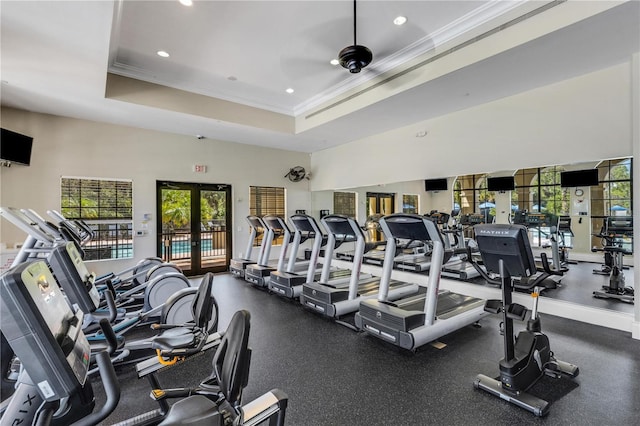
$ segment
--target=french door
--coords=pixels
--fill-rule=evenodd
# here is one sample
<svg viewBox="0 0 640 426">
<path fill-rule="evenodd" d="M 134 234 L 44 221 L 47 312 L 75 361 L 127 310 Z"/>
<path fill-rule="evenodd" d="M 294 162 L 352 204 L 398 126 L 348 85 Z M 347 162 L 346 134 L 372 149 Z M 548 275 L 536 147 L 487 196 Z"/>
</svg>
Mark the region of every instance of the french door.
<svg viewBox="0 0 640 426">
<path fill-rule="evenodd" d="M 157 251 L 157 255 L 165 261 L 176 263 L 188 276 L 201 275 L 207 272 L 220 272 L 228 270 L 232 250 L 231 186 L 224 184 L 211 184 L 157 181 Z"/>
<path fill-rule="evenodd" d="M 394 213 L 395 199 L 395 193 L 382 193 L 366 192 L 367 200 L 367 219 L 388 215 Z M 382 241 L 383 237 L 382 232 L 377 227 L 368 230 L 369 234 L 368 238 L 372 241 Z"/>
</svg>

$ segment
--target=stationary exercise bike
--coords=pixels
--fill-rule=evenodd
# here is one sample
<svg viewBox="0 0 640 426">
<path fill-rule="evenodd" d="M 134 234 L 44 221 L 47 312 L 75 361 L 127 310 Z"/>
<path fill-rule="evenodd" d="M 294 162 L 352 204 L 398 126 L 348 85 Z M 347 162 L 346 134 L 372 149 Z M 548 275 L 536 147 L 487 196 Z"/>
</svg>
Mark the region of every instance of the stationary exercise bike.
<svg viewBox="0 0 640 426">
<path fill-rule="evenodd" d="M 526 227 L 519 225 L 495 225 L 479 225 L 474 227 L 478 247 L 487 271 L 499 274 L 502 286 L 502 300 L 488 300 L 485 305 L 485 311 L 503 315 L 504 357 L 499 363 L 500 375 L 498 380 L 479 373 L 474 382 L 475 388 L 481 389 L 529 411 L 541 417 L 548 413 L 551 403 L 527 392 L 545 375 L 556 378 L 563 376 L 574 378 L 578 376 L 580 370 L 575 365 L 556 359 L 551 349 L 548 337 L 542 333 L 540 319 L 538 315 L 538 296 L 547 274 L 539 274 L 532 295 L 534 300 L 531 311 L 519 304 L 512 302 L 513 281 L 511 276 L 529 277 L 537 271 L 528 238 Z M 525 330 L 519 332 L 514 342 L 513 320 L 525 321 L 529 312 L 531 313 Z"/>
<path fill-rule="evenodd" d="M 601 269 L 594 269 L 593 272 L 597 274 L 610 276 L 608 285 L 603 286 L 601 290 L 597 290 L 593 292 L 593 296 L 597 298 L 614 298 L 623 302 L 634 304 L 634 288 L 625 286 L 625 282 L 623 260 L 624 255 L 633 255 L 632 251 L 625 248 L 623 243 L 625 238 L 632 237 L 633 231 L 633 218 L 630 216 L 623 217 L 607 217 L 603 228 L 600 233 L 594 235 L 603 239 L 603 248 L 593 247 L 591 251 L 596 252 L 600 251 L 604 252 L 605 262 Z"/>
</svg>

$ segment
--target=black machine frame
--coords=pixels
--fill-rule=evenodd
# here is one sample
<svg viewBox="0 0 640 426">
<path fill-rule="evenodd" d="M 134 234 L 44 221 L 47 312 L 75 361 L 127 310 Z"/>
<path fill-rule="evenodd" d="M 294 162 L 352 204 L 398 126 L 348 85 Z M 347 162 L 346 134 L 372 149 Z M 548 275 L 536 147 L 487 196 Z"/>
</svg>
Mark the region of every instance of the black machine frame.
<svg viewBox="0 0 640 426">
<path fill-rule="evenodd" d="M 532 293 L 534 301 L 531 311 L 519 304 L 513 302 L 512 295 L 514 288 L 512 276 L 528 277 L 536 272 L 535 263 L 529 242 L 526 227 L 519 225 L 492 224 L 494 225 L 479 225 L 474 228 L 477 237 L 478 247 L 487 271 L 499 274 L 502 288 L 502 300 L 488 300 L 485 304 L 485 311 L 502 315 L 502 330 L 504 341 L 504 357 L 499 363 L 500 376 L 496 379 L 480 373 L 474 381 L 474 388 L 480 389 L 531 412 L 540 417 L 549 413 L 550 402 L 527 392 L 545 375 L 558 378 L 564 376 L 575 378 L 579 373 L 579 368 L 572 364 L 556 359 L 550 348 L 548 337 L 542 333 L 540 318 L 537 316 L 538 298 L 540 291 L 538 284 L 542 283 L 547 275 L 543 273 L 535 278 L 536 285 Z M 514 320 L 525 321 L 530 311 L 530 317 L 527 322 L 526 330 L 522 330 L 514 340 Z M 488 275 L 483 273 L 487 280 Z"/>
</svg>

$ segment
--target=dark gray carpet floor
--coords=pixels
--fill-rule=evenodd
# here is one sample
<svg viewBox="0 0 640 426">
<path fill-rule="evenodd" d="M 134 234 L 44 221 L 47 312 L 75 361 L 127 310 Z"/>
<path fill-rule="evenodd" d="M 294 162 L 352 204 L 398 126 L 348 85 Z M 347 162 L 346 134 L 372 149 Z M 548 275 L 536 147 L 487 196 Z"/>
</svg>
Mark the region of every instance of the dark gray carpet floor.
<svg viewBox="0 0 640 426">
<path fill-rule="evenodd" d="M 542 392 L 556 398 L 547 417 L 540 419 L 526 411 L 474 388 L 472 383 L 477 373 L 498 376 L 498 362 L 503 352 L 502 339 L 498 330 L 499 318 L 490 316 L 483 319 L 481 328 L 470 326 L 439 339 L 447 346 L 440 350 L 428 344 L 414 353 L 409 353 L 321 318 L 294 303 L 269 294 L 227 274 L 215 276 L 214 293 L 220 308 L 220 328 L 224 330 L 235 310 L 248 309 L 252 316 L 250 344 L 253 350 L 250 380 L 243 399 L 247 402 L 273 388 L 280 388 L 289 395 L 287 425 L 506 425 L 529 424 L 568 425 L 640 425 L 640 341 L 634 340 L 626 333 L 550 316 L 542 316 L 543 327 L 558 358 L 578 365 L 581 373 L 575 381 L 542 382 Z M 117 409 L 103 424 L 111 424 L 156 407 L 148 397 L 149 386 L 146 381 L 136 379 L 132 366 L 120 369 L 119 376 L 122 383 L 122 400 Z M 195 384 L 210 373 L 210 353 L 161 374 L 160 381 L 167 387 Z"/>
</svg>

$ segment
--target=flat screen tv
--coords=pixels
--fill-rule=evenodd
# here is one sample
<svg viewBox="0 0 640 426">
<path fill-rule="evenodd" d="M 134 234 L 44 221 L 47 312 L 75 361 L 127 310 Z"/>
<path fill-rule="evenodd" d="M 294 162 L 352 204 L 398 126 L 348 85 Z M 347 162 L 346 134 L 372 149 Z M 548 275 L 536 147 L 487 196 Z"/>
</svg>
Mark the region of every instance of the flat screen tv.
<svg viewBox="0 0 640 426">
<path fill-rule="evenodd" d="M 487 187 L 488 191 L 510 191 L 515 189 L 515 184 L 513 176 L 506 176 L 504 177 L 489 177 L 487 180 Z"/>
<path fill-rule="evenodd" d="M 561 182 L 561 187 L 595 186 L 599 184 L 598 171 L 597 169 L 587 169 L 583 170 L 580 170 L 561 172 L 560 178 Z"/>
<path fill-rule="evenodd" d="M 447 179 L 445 178 L 440 178 L 438 179 L 429 179 L 425 180 L 425 191 L 443 191 L 448 189 L 447 184 Z"/>
<path fill-rule="evenodd" d="M 33 138 L 13 131 L 2 128 L 0 136 L 0 159 L 8 162 L 20 164 L 29 166 L 30 162 Z"/>
</svg>

